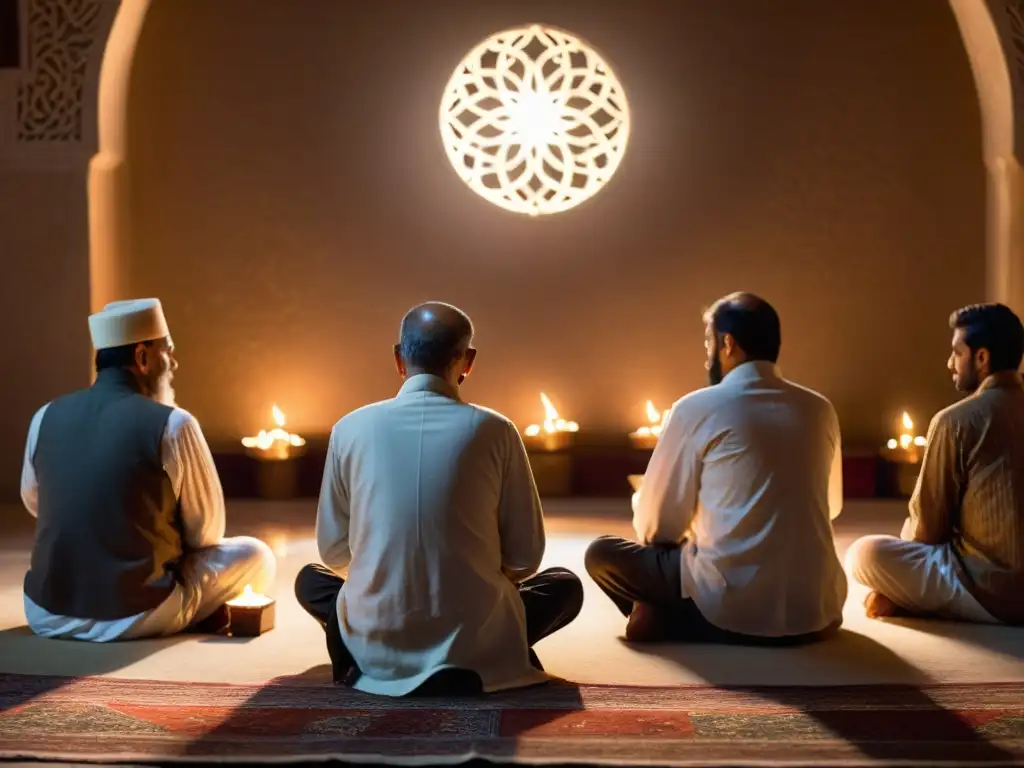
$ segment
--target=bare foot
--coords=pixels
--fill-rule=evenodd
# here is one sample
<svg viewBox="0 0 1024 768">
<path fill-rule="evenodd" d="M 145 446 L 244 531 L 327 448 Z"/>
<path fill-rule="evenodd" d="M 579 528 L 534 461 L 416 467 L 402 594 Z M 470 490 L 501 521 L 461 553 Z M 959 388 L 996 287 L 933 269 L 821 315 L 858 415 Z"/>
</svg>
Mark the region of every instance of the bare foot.
<svg viewBox="0 0 1024 768">
<path fill-rule="evenodd" d="M 661 612 L 653 606 L 642 603 L 636 602 L 627 623 L 625 634 L 627 641 L 634 642 L 656 642 L 668 640 L 668 633 L 664 617 Z"/>
<path fill-rule="evenodd" d="M 902 615 L 906 615 L 906 612 L 885 595 L 875 591 L 869 593 L 864 602 L 866 614 L 869 618 L 881 618 L 894 617 Z"/>
</svg>

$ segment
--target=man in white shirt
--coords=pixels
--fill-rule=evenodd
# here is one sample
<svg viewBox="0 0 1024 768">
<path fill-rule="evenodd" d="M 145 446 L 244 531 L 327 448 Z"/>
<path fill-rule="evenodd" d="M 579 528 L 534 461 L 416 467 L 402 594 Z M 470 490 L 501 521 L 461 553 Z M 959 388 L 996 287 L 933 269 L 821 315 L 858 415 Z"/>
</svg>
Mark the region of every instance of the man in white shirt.
<svg viewBox="0 0 1024 768">
<path fill-rule="evenodd" d="M 156 298 L 112 303 L 88 319 L 98 376 L 91 387 L 66 395 L 40 408 L 30 423 L 20 489 L 26 509 L 38 519 L 31 563 L 24 585 L 24 608 L 30 629 L 44 637 L 102 642 L 168 635 L 190 628 L 213 631 L 224 629 L 224 603 L 242 593 L 246 583 L 262 593 L 274 581 L 274 555 L 265 543 L 249 537 L 225 538 L 225 504 L 219 478 L 201 428 L 193 416 L 175 405 L 171 383 L 178 364 L 160 302 Z"/>
<path fill-rule="evenodd" d="M 628 619 L 626 639 L 640 641 L 668 639 L 789 645 L 819 639 L 839 627 L 848 586 L 834 546 L 832 522 L 842 508 L 840 433 L 836 413 L 827 398 L 782 378 L 775 366 L 781 346 L 780 319 L 765 300 L 740 292 L 719 300 L 705 314 L 706 366 L 712 386 L 691 393 L 675 403 L 647 469 L 641 489 L 633 498 L 634 526 L 639 542 L 611 537 L 601 537 L 588 548 L 585 560 L 588 572 Z"/>
<path fill-rule="evenodd" d="M 541 506 L 523 443 L 515 426 L 499 413 L 461 401 L 459 387 L 474 365 L 473 327 L 467 315 L 447 304 L 429 303 L 411 309 L 403 320 L 394 353 L 398 371 L 405 381 L 396 397 L 360 408 L 341 419 L 332 430 L 316 522 L 318 550 L 325 566 L 307 565 L 295 581 L 298 602 L 325 627 L 336 680 L 367 692 L 395 696 L 438 690 L 495 690 L 533 684 L 547 679 L 531 649 L 536 642 L 574 620 L 582 605 L 582 582 L 566 569 L 552 569 L 535 575 L 544 554 L 545 538 Z"/>
</svg>

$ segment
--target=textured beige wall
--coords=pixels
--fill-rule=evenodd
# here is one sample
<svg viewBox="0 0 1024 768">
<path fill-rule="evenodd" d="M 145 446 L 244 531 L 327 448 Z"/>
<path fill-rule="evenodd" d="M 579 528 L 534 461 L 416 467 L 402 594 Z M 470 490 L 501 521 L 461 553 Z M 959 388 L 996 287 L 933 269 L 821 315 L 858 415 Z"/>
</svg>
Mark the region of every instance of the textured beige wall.
<svg viewBox="0 0 1024 768">
<path fill-rule="evenodd" d="M 525 423 L 538 416 L 540 388 L 585 427 L 629 427 L 647 396 L 663 405 L 704 381 L 700 308 L 724 292 L 739 288 L 760 292 L 776 304 L 784 320 L 783 371 L 834 398 L 850 442 L 878 442 L 904 404 L 923 419 L 955 396 L 943 368 L 948 342 L 945 317 L 955 306 L 983 298 L 985 187 L 977 98 L 953 14 L 945 4 L 924 0 L 674 2 L 446 2 L 444 15 L 429 3 L 383 0 L 361 10 L 351 3 L 156 0 L 143 32 L 129 107 L 135 259 L 128 279 L 134 293 L 163 297 L 180 351 L 179 393 L 214 438 L 231 438 L 262 426 L 270 402 L 278 402 L 302 432 L 323 432 L 345 411 L 395 391 L 389 348 L 404 308 L 422 299 L 448 299 L 469 311 L 478 325 L 479 363 L 466 394 Z M 537 221 L 508 214 L 471 194 L 449 168 L 436 131 L 437 100 L 454 64 L 481 36 L 530 19 L 562 26 L 590 40 L 613 62 L 632 102 L 635 129 L 624 165 L 605 192 L 574 212 Z"/>
<path fill-rule="evenodd" d="M 3 404 L 0 415 L 0 501 L 17 499 L 22 457 L 29 420 L 36 409 L 54 396 L 89 383 L 89 339 L 85 319 L 88 312 L 88 274 L 85 177 L 82 172 L 64 171 L 46 172 L 0 171 L 0 258 L 5 276 L 0 281 L 0 302 L 6 318 L 4 332 L 0 334 L 0 360 L 4 361 L 0 387 Z"/>
<path fill-rule="evenodd" d="M 364 9 L 316 0 L 155 0 L 141 40 L 130 105 L 134 260 L 126 278 L 134 294 L 159 294 L 166 303 L 181 355 L 179 394 L 216 441 L 257 429 L 275 400 L 304 432 L 324 431 L 344 411 L 395 391 L 389 351 L 401 312 L 417 300 L 442 297 L 466 307 L 477 321 L 481 358 L 466 394 L 525 423 L 537 417 L 541 387 L 584 426 L 631 427 L 646 396 L 664 404 L 704 381 L 699 312 L 708 301 L 735 287 L 763 292 L 784 314 L 784 372 L 834 398 L 850 441 L 878 441 L 892 412 L 906 404 L 923 416 L 953 398 L 943 370 L 948 309 L 982 297 L 985 193 L 977 99 L 953 15 L 943 2 L 912 0 L 825 4 L 811 0 L 707 2 L 445 2 L 443 15 L 429 4 L 383 0 Z M 435 129 L 439 93 L 462 52 L 491 31 L 533 19 L 563 26 L 592 41 L 614 63 L 632 101 L 635 134 L 624 165 L 609 188 L 580 210 L 545 220 L 527 220 L 494 208 L 468 191 L 448 166 Z M 85 164 L 80 171 L 0 172 L 0 255 L 8 272 L 1 289 L 11 322 L 0 343 L 7 363 L 0 457 L 0 496 L 13 497 L 27 420 L 40 402 L 87 381 Z"/>
</svg>

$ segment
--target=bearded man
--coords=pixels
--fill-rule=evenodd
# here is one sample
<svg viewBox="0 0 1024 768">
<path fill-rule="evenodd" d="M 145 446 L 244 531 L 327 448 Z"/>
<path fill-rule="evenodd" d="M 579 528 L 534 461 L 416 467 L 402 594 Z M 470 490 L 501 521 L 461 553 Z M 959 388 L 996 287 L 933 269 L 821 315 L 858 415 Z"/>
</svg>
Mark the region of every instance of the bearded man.
<svg viewBox="0 0 1024 768">
<path fill-rule="evenodd" d="M 842 473 L 839 422 L 832 404 L 822 395 L 783 378 L 776 365 L 782 342 L 779 316 L 767 301 L 749 293 L 734 293 L 719 300 L 704 314 L 706 365 L 711 386 L 692 392 L 675 403 L 651 458 L 640 490 L 633 497 L 633 522 L 638 541 L 605 536 L 587 549 L 585 564 L 591 576 L 627 618 L 626 639 L 633 641 L 669 640 L 784 645 L 812 642 L 832 634 L 840 625 L 848 584 L 835 548 L 831 521 L 842 511 Z"/>
<path fill-rule="evenodd" d="M 1024 356 L 1024 328 L 1019 318 L 1004 304 L 990 303 L 965 307 L 951 314 L 952 348 L 947 364 L 956 389 L 968 396 L 937 414 L 930 423 L 921 468 L 901 537 L 871 536 L 854 541 L 847 555 L 847 568 L 852 578 L 871 590 L 864 604 L 869 617 L 915 615 L 982 623 L 1024 624 L 1024 385 L 1018 369 Z"/>
<path fill-rule="evenodd" d="M 225 602 L 242 593 L 247 583 L 261 593 L 274 581 L 275 556 L 263 542 L 249 537 L 225 538 L 225 503 L 219 478 L 200 425 L 190 413 L 174 405 L 173 376 L 178 366 L 161 304 L 156 298 L 111 303 L 88 319 L 97 375 L 93 386 L 62 396 L 42 407 L 30 422 L 20 489 L 24 505 L 38 519 L 30 567 L 24 579 L 24 607 L 28 624 L 36 634 L 46 637 L 101 642 L 169 635 L 190 627 L 215 631 L 225 629 Z"/>
</svg>

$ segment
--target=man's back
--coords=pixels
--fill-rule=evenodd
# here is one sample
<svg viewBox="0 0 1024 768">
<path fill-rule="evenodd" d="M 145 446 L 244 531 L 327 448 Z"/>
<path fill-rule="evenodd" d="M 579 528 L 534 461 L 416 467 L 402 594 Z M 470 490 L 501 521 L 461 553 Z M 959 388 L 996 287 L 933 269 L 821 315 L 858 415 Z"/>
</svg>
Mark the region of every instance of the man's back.
<svg viewBox="0 0 1024 768">
<path fill-rule="evenodd" d="M 339 625 L 345 642 L 364 674 L 356 687 L 380 693 L 405 693 L 446 665 L 482 671 L 485 687 L 501 686 L 533 673 L 528 663 L 523 606 L 516 589 L 501 569 L 534 571 L 545 549 L 541 509 L 515 426 L 496 413 L 458 401 L 457 394 L 438 377 L 423 375 L 410 378 L 396 398 L 359 409 L 342 419 L 335 427 L 318 517 L 318 541 L 325 564 L 339 570 L 348 565 L 348 577 L 338 601 Z"/>
<path fill-rule="evenodd" d="M 825 397 L 780 378 L 770 363 L 753 362 L 737 367 L 719 385 L 695 392 L 679 401 L 671 418 L 684 424 L 682 439 L 699 480 L 691 539 L 684 548 L 683 588 L 713 625 L 736 632 L 764 636 L 795 635 L 817 631 L 839 621 L 846 594 L 846 581 L 834 547 L 831 519 L 840 513 L 842 497 L 839 431 L 834 409 Z"/>
<path fill-rule="evenodd" d="M 120 370 L 103 370 L 92 387 L 58 398 L 43 410 L 32 461 L 38 480 L 38 522 L 31 567 L 25 578 L 25 593 L 36 603 L 52 613 L 99 620 L 121 619 L 153 608 L 169 595 L 175 583 L 171 570 L 182 555 L 181 533 L 178 527 L 177 500 L 161 462 L 160 441 L 172 409 L 140 395 L 131 386 L 129 374 Z"/>
<path fill-rule="evenodd" d="M 951 500 L 948 532 L 968 589 L 988 611 L 1001 620 L 1011 623 L 1024 623 L 1024 529 L 1024 391 L 1019 374 L 998 374 L 987 379 L 975 394 L 951 406 L 936 416 L 930 449 L 939 448 L 938 442 L 948 442 L 956 458 L 941 486 L 960 496 Z M 921 495 L 918 491 L 911 505 L 921 505 Z"/>
</svg>

